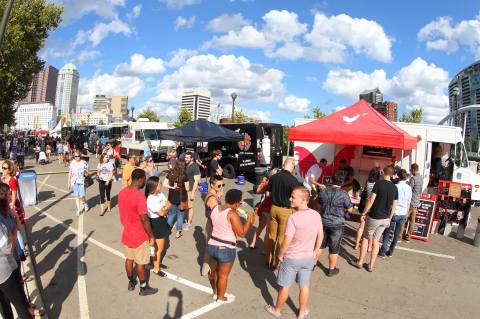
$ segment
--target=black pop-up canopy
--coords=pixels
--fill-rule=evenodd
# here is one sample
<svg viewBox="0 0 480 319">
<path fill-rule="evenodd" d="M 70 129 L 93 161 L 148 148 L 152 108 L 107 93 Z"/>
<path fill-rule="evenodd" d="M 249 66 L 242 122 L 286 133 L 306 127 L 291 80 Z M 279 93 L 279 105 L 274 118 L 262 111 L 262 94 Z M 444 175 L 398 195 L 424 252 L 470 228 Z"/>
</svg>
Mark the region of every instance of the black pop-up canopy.
<svg viewBox="0 0 480 319">
<path fill-rule="evenodd" d="M 240 141 L 244 139 L 244 136 L 238 133 L 206 120 L 202 119 L 194 121 L 188 123 L 182 127 L 174 129 L 162 131 L 160 134 L 160 139 L 165 140 L 188 142 L 217 142 Z"/>
</svg>

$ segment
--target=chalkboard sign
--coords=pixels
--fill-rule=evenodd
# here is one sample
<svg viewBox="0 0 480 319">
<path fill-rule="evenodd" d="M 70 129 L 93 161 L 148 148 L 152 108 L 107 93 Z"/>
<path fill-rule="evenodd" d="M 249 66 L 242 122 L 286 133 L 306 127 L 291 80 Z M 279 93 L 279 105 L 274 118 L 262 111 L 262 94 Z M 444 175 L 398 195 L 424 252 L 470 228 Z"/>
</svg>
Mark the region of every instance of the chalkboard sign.
<svg viewBox="0 0 480 319">
<path fill-rule="evenodd" d="M 420 201 L 420 205 L 417 209 L 415 220 L 415 222 L 411 236 L 412 238 L 421 240 L 428 241 L 432 222 L 435 209 L 436 202 L 434 200 L 422 199 Z"/>
</svg>

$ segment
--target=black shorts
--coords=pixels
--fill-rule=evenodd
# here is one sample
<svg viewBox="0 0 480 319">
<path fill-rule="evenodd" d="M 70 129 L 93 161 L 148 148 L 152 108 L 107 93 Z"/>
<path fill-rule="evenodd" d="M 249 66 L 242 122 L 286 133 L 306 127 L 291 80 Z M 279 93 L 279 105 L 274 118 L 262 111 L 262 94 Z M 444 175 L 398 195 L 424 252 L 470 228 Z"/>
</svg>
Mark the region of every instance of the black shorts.
<svg viewBox="0 0 480 319">
<path fill-rule="evenodd" d="M 160 217 L 158 218 L 150 218 L 151 225 L 153 234 L 155 239 L 164 239 L 168 237 L 171 233 L 171 228 L 168 224 L 167 222 L 167 218 L 164 218 Z"/>
<path fill-rule="evenodd" d="M 323 226 L 324 236 L 323 241 L 321 245 L 321 249 L 325 249 L 327 246 L 329 249 L 329 253 L 332 254 L 337 254 L 339 253 L 342 236 L 343 236 L 344 227 L 343 225 L 341 226 L 337 226 L 333 227 Z"/>
</svg>

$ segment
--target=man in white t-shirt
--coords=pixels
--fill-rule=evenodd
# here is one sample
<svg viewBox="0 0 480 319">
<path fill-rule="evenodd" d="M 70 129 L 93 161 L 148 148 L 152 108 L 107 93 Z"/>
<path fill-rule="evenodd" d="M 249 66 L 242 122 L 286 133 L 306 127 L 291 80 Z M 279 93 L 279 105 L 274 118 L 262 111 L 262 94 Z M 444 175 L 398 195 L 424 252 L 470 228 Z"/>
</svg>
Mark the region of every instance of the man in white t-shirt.
<svg viewBox="0 0 480 319">
<path fill-rule="evenodd" d="M 310 190 L 310 192 L 320 185 L 319 181 L 323 173 L 323 168 L 327 166 L 327 160 L 323 157 L 319 162 L 318 164 L 315 164 L 310 167 L 306 174 L 304 183 L 303 184 L 306 188 Z"/>
</svg>

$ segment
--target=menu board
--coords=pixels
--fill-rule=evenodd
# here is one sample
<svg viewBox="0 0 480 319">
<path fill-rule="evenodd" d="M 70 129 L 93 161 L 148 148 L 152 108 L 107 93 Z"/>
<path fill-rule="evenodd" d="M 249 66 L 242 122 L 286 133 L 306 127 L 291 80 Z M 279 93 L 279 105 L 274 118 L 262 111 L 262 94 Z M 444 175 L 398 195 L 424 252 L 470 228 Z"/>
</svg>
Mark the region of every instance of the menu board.
<svg viewBox="0 0 480 319">
<path fill-rule="evenodd" d="M 434 200 L 424 199 L 420 199 L 420 205 L 417 209 L 416 217 L 415 218 L 415 222 L 411 236 L 412 238 L 421 240 L 428 241 L 431 227 L 434 214 L 435 210 L 435 206 L 436 202 Z"/>
</svg>

